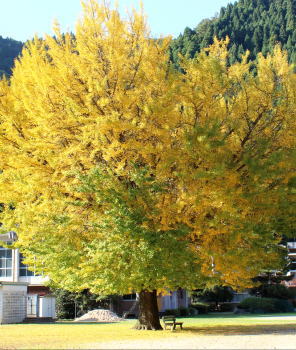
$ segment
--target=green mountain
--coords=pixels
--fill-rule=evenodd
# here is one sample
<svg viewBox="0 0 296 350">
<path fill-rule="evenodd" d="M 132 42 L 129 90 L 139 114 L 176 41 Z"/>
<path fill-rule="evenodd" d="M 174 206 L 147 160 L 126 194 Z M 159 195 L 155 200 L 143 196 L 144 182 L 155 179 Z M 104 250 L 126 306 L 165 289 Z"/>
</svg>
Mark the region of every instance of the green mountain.
<svg viewBox="0 0 296 350">
<path fill-rule="evenodd" d="M 186 28 L 183 34 L 173 41 L 171 48 L 171 58 L 174 63 L 178 63 L 178 53 L 192 57 L 203 48 L 209 46 L 213 41 L 213 37 L 216 36 L 221 39 L 229 35 L 230 41 L 229 47 L 230 51 L 229 63 L 231 64 L 240 59 L 241 54 L 248 49 L 250 52 L 250 59 L 255 59 L 258 53 L 261 52 L 265 55 L 273 50 L 275 44 L 280 43 L 283 49 L 287 49 L 289 56 L 289 61 L 296 64 L 296 0 L 240 0 L 232 4 L 228 4 L 227 7 L 222 7 L 218 16 L 210 19 L 205 19 L 199 23 L 195 29 Z"/>
<path fill-rule="evenodd" d="M 13 65 L 14 60 L 21 52 L 23 45 L 23 43 L 9 38 L 4 38 L 0 35 L 0 77 L 4 74 L 8 76 L 11 74 L 11 69 Z"/>
<path fill-rule="evenodd" d="M 187 27 L 178 38 L 174 39 L 171 45 L 171 60 L 177 65 L 179 53 L 192 57 L 203 48 L 209 46 L 213 41 L 213 37 L 216 36 L 220 39 L 229 36 L 231 41 L 229 46 L 230 52 L 229 63 L 231 64 L 240 59 L 240 55 L 248 49 L 250 52 L 250 59 L 255 59 L 258 53 L 262 52 L 264 55 L 271 51 L 276 43 L 280 43 L 283 49 L 288 51 L 290 63 L 296 63 L 296 0 L 240 0 L 232 4 L 228 4 L 227 7 L 222 7 L 218 16 L 210 19 L 204 19 L 193 29 Z M 14 59 L 19 55 L 23 47 L 23 43 L 9 38 L 4 38 L 0 36 L 0 76 L 4 73 L 9 76 L 12 68 Z"/>
</svg>

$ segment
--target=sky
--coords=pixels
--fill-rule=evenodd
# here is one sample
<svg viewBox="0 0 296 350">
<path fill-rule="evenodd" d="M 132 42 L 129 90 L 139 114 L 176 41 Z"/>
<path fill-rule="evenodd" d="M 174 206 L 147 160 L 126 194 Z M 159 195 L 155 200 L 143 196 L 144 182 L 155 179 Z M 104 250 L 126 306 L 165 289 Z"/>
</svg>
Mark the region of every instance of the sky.
<svg viewBox="0 0 296 350">
<path fill-rule="evenodd" d="M 81 9 L 80 0 L 0 0 L 1 9 L 0 34 L 3 37 L 9 37 L 17 40 L 24 41 L 31 38 L 36 34 L 42 37 L 45 33 L 52 34 L 52 26 L 55 19 L 59 22 L 63 31 L 74 31 L 75 25 L 81 13 Z M 144 6 L 144 10 L 148 17 L 148 22 L 153 36 L 168 35 L 175 37 L 184 31 L 186 26 L 193 28 L 203 19 L 212 17 L 219 12 L 220 8 L 227 5 L 232 0 L 142 0 Z M 120 10 L 123 14 L 132 6 L 138 8 L 140 0 L 117 0 Z"/>
</svg>

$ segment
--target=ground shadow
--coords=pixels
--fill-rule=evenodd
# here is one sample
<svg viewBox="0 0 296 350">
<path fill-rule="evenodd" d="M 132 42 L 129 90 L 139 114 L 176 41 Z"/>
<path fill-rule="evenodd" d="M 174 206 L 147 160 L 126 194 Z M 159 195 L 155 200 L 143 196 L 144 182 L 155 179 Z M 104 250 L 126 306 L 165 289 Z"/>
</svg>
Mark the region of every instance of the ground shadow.
<svg viewBox="0 0 296 350">
<path fill-rule="evenodd" d="M 180 332 L 188 333 L 196 335 L 222 335 L 226 336 L 239 335 L 277 334 L 283 335 L 285 334 L 289 335 L 296 334 L 296 324 L 284 324 L 282 325 L 237 325 L 239 326 L 231 325 L 223 326 L 191 327 L 186 327 Z"/>
</svg>

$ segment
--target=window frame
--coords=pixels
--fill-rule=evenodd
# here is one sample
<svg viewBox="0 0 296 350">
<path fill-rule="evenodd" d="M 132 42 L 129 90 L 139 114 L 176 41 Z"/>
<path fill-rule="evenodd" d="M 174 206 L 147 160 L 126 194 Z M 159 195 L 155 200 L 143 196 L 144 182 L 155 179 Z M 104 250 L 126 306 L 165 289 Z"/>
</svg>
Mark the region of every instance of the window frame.
<svg viewBox="0 0 296 350">
<path fill-rule="evenodd" d="M 5 247 L 0 246 L 0 262 L 1 260 L 0 267 L 0 279 L 3 278 L 11 278 L 13 275 L 13 249 Z M 2 256 L 1 252 L 4 252 L 4 255 Z"/>
<path fill-rule="evenodd" d="M 32 271 L 27 268 L 29 267 L 28 265 L 23 263 L 23 260 L 26 258 L 22 255 L 23 254 L 19 252 L 19 262 L 18 267 L 19 271 L 19 277 L 32 277 L 37 276 L 34 271 L 35 269 Z"/>
</svg>

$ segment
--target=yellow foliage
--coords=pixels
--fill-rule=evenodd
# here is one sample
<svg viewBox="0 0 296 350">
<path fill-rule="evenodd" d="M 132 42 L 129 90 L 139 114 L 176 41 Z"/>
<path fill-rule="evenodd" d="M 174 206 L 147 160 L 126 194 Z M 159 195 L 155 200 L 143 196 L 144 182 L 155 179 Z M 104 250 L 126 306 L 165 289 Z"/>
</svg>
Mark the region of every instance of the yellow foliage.
<svg viewBox="0 0 296 350">
<path fill-rule="evenodd" d="M 266 245 L 275 246 L 279 239 L 275 237 L 270 224 L 276 212 L 284 187 L 294 175 L 295 159 L 290 155 L 295 143 L 295 95 L 296 79 L 285 54 L 277 47 L 272 55 L 258 57 L 257 74 L 251 73 L 247 52 L 241 62 L 229 67 L 227 63 L 227 46 L 229 39 L 222 41 L 214 40 L 214 44 L 202 52 L 193 60 L 182 58 L 182 73 L 173 70 L 169 63 L 168 50 L 170 39 L 152 40 L 143 14 L 134 12 L 128 21 L 121 19 L 117 10 L 90 1 L 83 3 L 84 16 L 77 25 L 75 36 L 61 33 L 59 27 L 55 25 L 55 37 L 37 38 L 27 44 L 16 64 L 10 81 L 3 80 L 0 84 L 0 177 L 1 202 L 6 203 L 2 218 L 5 228 L 16 230 L 19 236 L 19 244 L 30 256 L 37 256 L 37 266 L 54 280 L 68 286 L 90 287 L 85 283 L 91 274 L 94 289 L 105 284 L 104 267 L 89 266 L 90 256 L 79 254 L 90 242 L 107 240 L 107 233 L 91 225 L 95 222 L 100 226 L 108 217 L 109 206 L 96 193 L 116 185 L 131 210 L 141 209 L 146 220 L 139 227 L 161 234 L 185 225 L 189 230 L 176 240 L 185 241 L 190 252 L 194 252 L 196 260 L 195 266 L 210 283 L 224 283 L 235 286 L 248 286 L 251 278 L 267 265 L 275 264 L 278 256 L 274 249 L 265 249 Z M 124 181 L 131 182 L 135 164 L 147 169 L 154 180 L 166 186 L 166 191 L 156 193 L 152 201 L 144 194 L 131 199 L 122 189 Z M 79 176 L 87 176 L 98 167 L 107 167 L 114 178 L 91 193 L 83 193 L 77 189 L 81 183 Z M 170 277 L 164 281 L 163 276 L 156 277 L 155 287 L 162 288 L 178 285 L 173 277 L 175 265 L 172 265 Z M 130 276 L 131 280 L 117 288 L 122 291 L 135 287 L 132 281 L 143 272 L 139 270 Z M 69 247 L 67 259 L 71 263 L 61 262 L 60 253 L 65 246 Z M 128 262 L 123 259 L 117 262 L 123 272 Z M 196 284 L 183 272 L 185 284 Z M 103 292 L 109 292 L 116 289 L 112 283 Z M 130 242 L 131 246 L 138 247 L 140 239 Z M 89 204 L 85 206 L 71 205 L 80 201 Z M 269 158 L 280 152 L 282 159 Z M 79 279 L 75 272 L 80 271 L 85 278 Z M 120 235 L 113 238 L 122 244 Z M 126 238 L 134 233 L 126 231 Z M 91 259 L 99 259 L 94 253 Z M 265 260 L 259 260 L 261 253 Z M 280 164 L 282 171 L 277 173 Z"/>
</svg>

